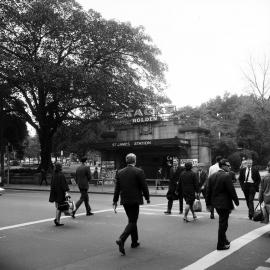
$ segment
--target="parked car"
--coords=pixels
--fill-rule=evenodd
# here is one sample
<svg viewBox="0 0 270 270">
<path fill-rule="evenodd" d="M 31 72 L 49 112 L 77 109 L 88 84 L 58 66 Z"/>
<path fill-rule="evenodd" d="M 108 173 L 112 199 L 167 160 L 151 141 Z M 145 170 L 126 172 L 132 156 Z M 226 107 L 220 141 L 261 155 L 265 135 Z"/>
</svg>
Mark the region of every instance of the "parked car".
<svg viewBox="0 0 270 270">
<path fill-rule="evenodd" d="M 0 187 L 0 196 L 4 194 L 5 191 L 6 190 Z"/>
</svg>

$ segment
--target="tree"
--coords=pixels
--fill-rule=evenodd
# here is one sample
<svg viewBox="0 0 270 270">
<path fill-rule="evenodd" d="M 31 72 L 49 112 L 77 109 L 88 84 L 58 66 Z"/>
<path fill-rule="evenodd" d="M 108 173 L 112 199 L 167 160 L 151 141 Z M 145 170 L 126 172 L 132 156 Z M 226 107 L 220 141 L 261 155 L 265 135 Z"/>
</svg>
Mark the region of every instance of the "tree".
<svg viewBox="0 0 270 270">
<path fill-rule="evenodd" d="M 260 149 L 261 147 L 261 134 L 256 125 L 256 123 L 253 118 L 250 114 L 246 114 L 242 116 L 242 117 L 239 121 L 239 122 L 236 134 L 237 134 L 237 143 L 239 147 L 245 148 L 247 149 L 256 151 L 257 153 L 261 153 Z"/>
<path fill-rule="evenodd" d="M 26 141 L 25 144 L 24 155 L 28 158 L 35 158 L 39 159 L 40 153 L 40 145 L 37 136 L 31 137 L 29 136 Z"/>
<path fill-rule="evenodd" d="M 74 0 L 39 0 L 35 1 L 27 0 L 18 1 L 4 0 L 0 4 L 0 55 L 1 59 L 0 68 L 0 79 L 5 82 L 11 87 L 13 104 L 17 106 L 18 100 L 22 101 L 25 108 L 19 107 L 18 110 L 27 122 L 35 128 L 38 135 L 41 147 L 41 157 L 42 167 L 47 169 L 51 161 L 52 143 L 53 135 L 62 124 L 75 119 L 79 120 L 83 118 L 92 119 L 108 117 L 113 117 L 116 112 L 124 109 L 147 106 L 169 101 L 162 92 L 165 86 L 164 73 L 167 67 L 158 58 L 160 51 L 153 45 L 150 37 L 146 35 L 142 27 L 133 27 L 129 24 L 103 19 L 101 15 L 92 10 L 85 12 Z"/>
</svg>

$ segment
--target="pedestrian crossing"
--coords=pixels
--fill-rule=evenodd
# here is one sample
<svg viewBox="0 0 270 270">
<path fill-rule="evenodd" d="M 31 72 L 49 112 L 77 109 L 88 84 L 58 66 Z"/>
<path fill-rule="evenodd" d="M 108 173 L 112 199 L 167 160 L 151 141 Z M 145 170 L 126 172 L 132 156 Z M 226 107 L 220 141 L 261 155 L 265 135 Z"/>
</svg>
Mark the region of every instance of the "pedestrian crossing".
<svg viewBox="0 0 270 270">
<path fill-rule="evenodd" d="M 267 264 L 269 264 L 269 267 L 261 266 L 258 267 L 254 270 L 270 270 L 270 258 L 269 258 L 264 262 Z"/>
</svg>

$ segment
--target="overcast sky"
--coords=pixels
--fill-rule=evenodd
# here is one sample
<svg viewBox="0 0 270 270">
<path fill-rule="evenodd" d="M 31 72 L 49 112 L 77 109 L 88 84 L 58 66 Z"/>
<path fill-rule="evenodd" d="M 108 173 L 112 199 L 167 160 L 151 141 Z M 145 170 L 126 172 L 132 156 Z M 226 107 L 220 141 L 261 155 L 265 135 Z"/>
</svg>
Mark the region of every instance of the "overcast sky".
<svg viewBox="0 0 270 270">
<path fill-rule="evenodd" d="M 264 57 L 270 57 L 270 0 L 265 0 L 76 0 L 87 10 L 91 8 L 99 12 L 105 18 L 126 22 L 130 22 L 134 26 L 141 25 L 145 27 L 146 33 L 152 37 L 154 43 L 162 52 L 162 60 L 167 64 L 169 69 L 166 75 L 168 86 L 166 93 L 177 107 L 189 105 L 196 106 L 218 95 L 223 96 L 225 91 L 232 93 L 245 94 L 246 82 L 243 75 L 243 70 L 247 70 L 250 57 L 259 62 L 263 61 Z"/>
</svg>

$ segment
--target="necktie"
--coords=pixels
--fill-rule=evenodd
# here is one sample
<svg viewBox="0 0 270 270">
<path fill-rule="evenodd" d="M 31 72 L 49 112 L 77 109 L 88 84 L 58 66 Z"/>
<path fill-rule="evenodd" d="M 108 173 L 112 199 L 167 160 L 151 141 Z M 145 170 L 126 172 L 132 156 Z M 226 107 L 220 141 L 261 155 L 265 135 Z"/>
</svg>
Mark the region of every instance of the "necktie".
<svg viewBox="0 0 270 270">
<path fill-rule="evenodd" d="M 248 173 L 246 179 L 245 183 L 246 181 L 247 183 L 249 176 L 250 172 L 250 168 L 248 168 Z"/>
</svg>

